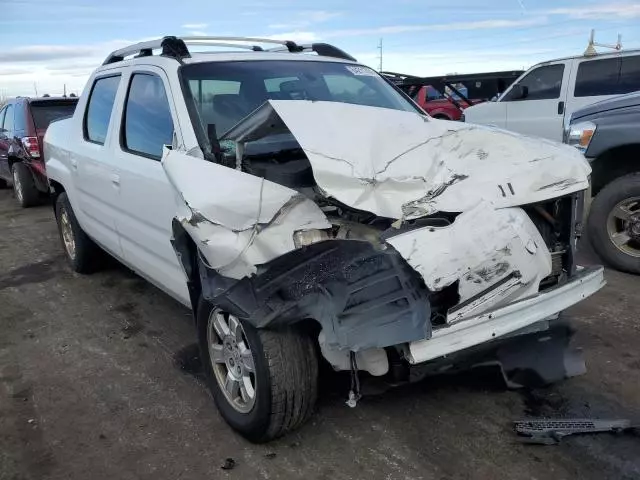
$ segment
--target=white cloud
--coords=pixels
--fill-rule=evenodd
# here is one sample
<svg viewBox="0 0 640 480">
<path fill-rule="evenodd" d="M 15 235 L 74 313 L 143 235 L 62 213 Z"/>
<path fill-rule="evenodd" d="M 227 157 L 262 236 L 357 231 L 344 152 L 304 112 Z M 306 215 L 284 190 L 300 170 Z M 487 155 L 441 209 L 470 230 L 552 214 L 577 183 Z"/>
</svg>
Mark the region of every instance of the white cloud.
<svg viewBox="0 0 640 480">
<path fill-rule="evenodd" d="M 348 37 L 366 35 L 382 35 L 431 31 L 455 31 L 484 30 L 519 27 L 546 24 L 548 19 L 543 16 L 525 19 L 509 20 L 498 19 L 466 22 L 456 22 L 444 24 L 402 25 L 397 25 L 360 29 L 350 29 L 321 32 L 319 35 L 326 38 L 331 37 Z"/>
<path fill-rule="evenodd" d="M 578 19 L 594 19 L 603 20 L 620 19 L 624 20 L 640 18 L 640 3 L 611 3 L 613 4 L 591 5 L 583 5 L 578 7 L 556 8 L 544 12 L 551 15 L 564 15 Z"/>
<path fill-rule="evenodd" d="M 0 51 L 0 82 L 4 95 L 10 96 L 34 94 L 33 86 L 36 81 L 39 93 L 62 94 L 65 83 L 68 92 L 81 93 L 87 79 L 93 70 L 103 62 L 108 54 L 114 50 L 136 42 L 129 40 L 114 40 L 107 42 L 81 46 L 65 45 L 36 45 L 11 48 L 5 48 Z"/>
<path fill-rule="evenodd" d="M 195 23 L 191 24 L 184 24 L 181 26 L 183 29 L 190 30 L 202 30 L 208 27 L 208 23 Z"/>
<path fill-rule="evenodd" d="M 301 43 L 310 43 L 317 42 L 321 39 L 317 33 L 309 31 L 294 31 L 290 32 L 286 32 L 265 36 L 264 38 L 279 40 L 290 40 Z"/>
<path fill-rule="evenodd" d="M 333 12 L 321 10 L 315 10 L 313 11 L 306 11 L 298 12 L 291 21 L 283 23 L 273 24 L 268 25 L 268 28 L 278 30 L 297 30 L 305 28 L 315 24 L 324 22 L 340 16 L 342 12 Z"/>
<path fill-rule="evenodd" d="M 475 51 L 463 50 L 429 53 L 402 52 L 398 53 L 385 53 L 383 60 L 383 70 L 392 71 L 419 76 L 434 76 L 455 73 L 472 73 L 494 71 L 526 69 L 532 65 L 558 55 L 554 49 L 521 48 L 508 50 L 479 50 Z M 366 52 L 353 54 L 359 61 L 377 70 L 380 61 L 377 52 Z"/>
<path fill-rule="evenodd" d="M 206 32 L 205 31 L 193 30 L 194 31 L 190 31 L 187 33 L 191 36 L 206 36 L 210 35 Z"/>
</svg>

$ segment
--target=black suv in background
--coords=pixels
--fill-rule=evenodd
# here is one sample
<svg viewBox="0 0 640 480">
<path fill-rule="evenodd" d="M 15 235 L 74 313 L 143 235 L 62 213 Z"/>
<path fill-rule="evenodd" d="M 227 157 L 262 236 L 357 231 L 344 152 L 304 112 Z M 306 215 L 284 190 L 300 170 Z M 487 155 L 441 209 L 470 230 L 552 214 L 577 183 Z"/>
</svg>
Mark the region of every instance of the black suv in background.
<svg viewBox="0 0 640 480">
<path fill-rule="evenodd" d="M 37 204 L 42 196 L 48 193 L 48 185 L 43 154 L 43 137 L 48 126 L 53 121 L 73 114 L 78 98 L 57 97 L 35 98 L 18 97 L 8 101 L 0 110 L 0 187 L 13 185 L 15 196 L 22 207 L 27 207 Z"/>
<path fill-rule="evenodd" d="M 595 250 L 606 263 L 620 270 L 640 274 L 640 91 L 592 104 L 574 112 L 565 129 L 564 141 L 580 149 L 592 166 L 592 174 L 591 179 L 593 202 L 590 209 L 587 224 L 588 234 Z"/>
</svg>

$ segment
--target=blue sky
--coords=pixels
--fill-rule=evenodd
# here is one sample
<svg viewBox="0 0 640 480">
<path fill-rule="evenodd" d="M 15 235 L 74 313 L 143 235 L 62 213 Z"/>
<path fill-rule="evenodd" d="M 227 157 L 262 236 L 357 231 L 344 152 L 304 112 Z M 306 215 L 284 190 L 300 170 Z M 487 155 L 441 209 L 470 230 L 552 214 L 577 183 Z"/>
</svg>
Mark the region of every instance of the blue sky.
<svg viewBox="0 0 640 480">
<path fill-rule="evenodd" d="M 69 91 L 81 91 L 89 74 L 113 49 L 145 39 L 167 35 L 221 35 L 273 37 L 305 41 L 325 41 L 343 48 L 362 62 L 378 68 L 378 41 L 383 38 L 383 69 L 426 76 L 456 72 L 460 73 L 527 68 L 537 62 L 563 56 L 581 54 L 585 49 L 590 28 L 596 28 L 596 41 L 614 43 L 618 33 L 622 34 L 624 49 L 640 47 L 640 0 L 495 0 L 491 2 L 476 0 L 326 0 L 322 2 L 307 0 L 236 0 L 223 2 L 198 0 L 0 0 L 3 13 L 0 26 L 0 95 L 34 94 L 34 82 L 40 93 L 60 94 L 65 83 Z"/>
</svg>

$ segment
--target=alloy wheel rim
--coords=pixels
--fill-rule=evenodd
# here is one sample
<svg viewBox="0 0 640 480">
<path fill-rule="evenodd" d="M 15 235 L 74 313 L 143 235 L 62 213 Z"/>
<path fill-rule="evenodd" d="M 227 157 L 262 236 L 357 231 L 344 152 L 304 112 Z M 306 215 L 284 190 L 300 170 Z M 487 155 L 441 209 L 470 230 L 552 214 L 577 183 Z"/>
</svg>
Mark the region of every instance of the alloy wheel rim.
<svg viewBox="0 0 640 480">
<path fill-rule="evenodd" d="M 16 197 L 21 203 L 22 201 L 22 197 L 21 184 L 19 176 L 17 173 L 17 169 L 15 167 L 13 170 L 13 174 L 14 190 Z"/>
<path fill-rule="evenodd" d="M 609 239 L 618 250 L 627 255 L 640 258 L 640 197 L 630 197 L 616 204 L 607 217 L 607 223 L 606 228 Z"/>
<path fill-rule="evenodd" d="M 256 394 L 256 378 L 254 361 L 251 349 L 242 325 L 236 317 L 215 308 L 209 316 L 207 331 L 207 341 L 212 369 L 217 382 L 226 399 L 233 408 L 241 413 L 249 413 L 255 404 Z"/>
<path fill-rule="evenodd" d="M 69 216 L 66 209 L 62 209 L 60 216 L 61 228 L 62 236 L 65 249 L 69 257 L 73 260 L 75 257 L 75 241 L 71 224 Z"/>
</svg>

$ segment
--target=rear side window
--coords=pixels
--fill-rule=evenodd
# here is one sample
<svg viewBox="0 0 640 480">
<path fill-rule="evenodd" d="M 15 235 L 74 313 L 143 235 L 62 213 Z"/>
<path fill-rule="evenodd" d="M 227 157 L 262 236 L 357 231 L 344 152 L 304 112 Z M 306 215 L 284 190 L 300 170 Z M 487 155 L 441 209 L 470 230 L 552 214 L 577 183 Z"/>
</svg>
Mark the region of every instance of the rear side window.
<svg viewBox="0 0 640 480">
<path fill-rule="evenodd" d="M 8 107 L 3 107 L 5 108 L 0 109 L 0 128 L 4 128 L 3 123 L 4 125 L 4 119 L 7 108 Z"/>
<path fill-rule="evenodd" d="M 14 131 L 23 131 L 27 129 L 26 123 L 25 108 L 25 103 L 19 103 L 15 105 L 14 124 Z"/>
<path fill-rule="evenodd" d="M 117 76 L 105 77 L 97 79 L 93 86 L 88 103 L 84 124 L 85 134 L 85 138 L 90 141 L 95 143 L 104 144 L 113 108 L 115 98 L 120 80 L 120 75 Z"/>
<path fill-rule="evenodd" d="M 587 61 L 579 64 L 577 75 L 574 96 L 579 97 L 609 95 L 615 95 L 629 93 L 640 89 L 640 56 L 626 56 L 626 57 Z"/>
<path fill-rule="evenodd" d="M 512 98 L 513 89 L 506 95 L 503 101 L 524 101 L 533 100 L 556 99 L 560 97 L 564 68 L 564 64 L 553 64 L 539 67 L 527 74 L 518 84 L 528 88 L 528 93 L 526 97 L 521 99 Z"/>
<path fill-rule="evenodd" d="M 31 102 L 30 106 L 32 115 L 36 128 L 37 129 L 46 129 L 52 121 L 73 115 L 75 110 L 76 105 L 76 101 L 63 101 Z"/>
<path fill-rule="evenodd" d="M 156 159 L 161 159 L 163 146 L 172 144 L 174 127 L 167 97 L 162 80 L 155 75 L 145 74 L 135 74 L 132 78 L 125 106 L 124 118 L 121 135 L 123 148 L 131 152 Z"/>
<path fill-rule="evenodd" d="M 3 127 L 6 131 L 12 133 L 14 129 L 14 118 L 13 107 L 12 105 L 8 105 L 6 110 Z"/>
</svg>

